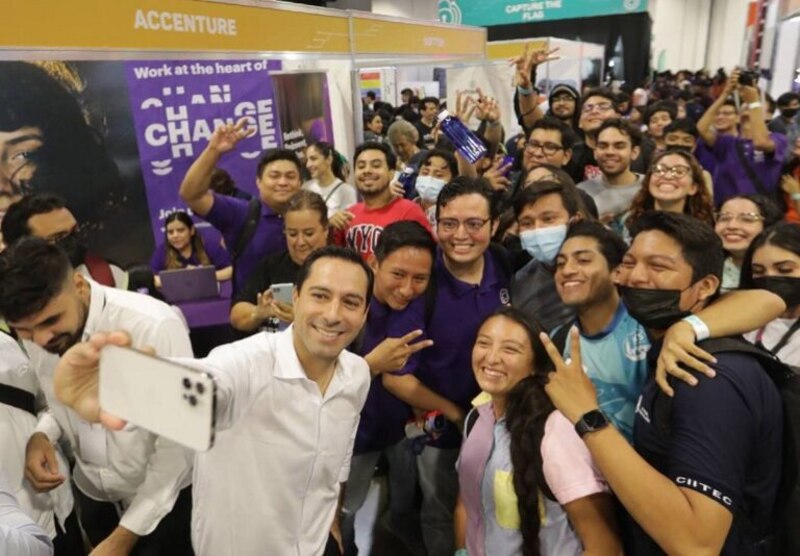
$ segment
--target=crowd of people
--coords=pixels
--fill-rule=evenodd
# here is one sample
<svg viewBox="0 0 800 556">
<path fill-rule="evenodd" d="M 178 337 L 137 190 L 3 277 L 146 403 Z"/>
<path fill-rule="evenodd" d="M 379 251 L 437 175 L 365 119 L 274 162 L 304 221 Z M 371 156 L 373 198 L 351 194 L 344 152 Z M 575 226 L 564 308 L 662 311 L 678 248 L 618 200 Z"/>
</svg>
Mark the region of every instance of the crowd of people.
<svg viewBox="0 0 800 556">
<path fill-rule="evenodd" d="M 451 115 L 469 125 L 486 149 L 483 158 L 472 164 L 436 122 L 443 103 L 405 89 L 397 109 L 369 94 L 365 97 L 364 138 L 349 161 L 326 142 L 311 143 L 300 158 L 288 149 L 267 150 L 255 166 L 259 194 L 249 199 L 219 167 L 253 131 L 246 118 L 218 127 L 183 179 L 179 193 L 192 215 L 218 229 L 223 242 L 204 241 L 193 217 L 179 210 L 170 215 L 148 269 L 127 272 L 90 253 L 68 200 L 45 194 L 28 195 L 8 207 L 1 227 L 6 248 L 0 256 L 0 440 L 0 553 L 14 555 L 368 555 L 379 531 L 393 539 L 395 553 L 433 556 L 626 554 L 791 554 L 800 549 L 788 494 L 796 493 L 797 453 L 789 440 L 798 401 L 784 396 L 800 363 L 800 95 L 781 94 L 773 118 L 759 89 L 738 70 L 709 79 L 702 73 L 663 74 L 637 88 L 579 90 L 564 82 L 540 98 L 535 70 L 556 52 L 527 50 L 515 60 L 515 114 L 523 132 L 506 138 L 497 101 L 481 92 L 460 94 Z M 129 345 L 209 373 L 216 380 L 215 445 L 201 454 L 102 412 L 98 395 L 98 358 L 107 345 Z M 240 339 L 194 359 L 189 330 L 180 312 L 160 299 L 160 271 L 211 265 L 219 281 L 232 281 L 230 324 Z M 374 485 L 383 485 L 385 504 L 379 517 L 365 504 Z M 291 302 L 276 298 L 272 285 L 294 284 Z"/>
</svg>

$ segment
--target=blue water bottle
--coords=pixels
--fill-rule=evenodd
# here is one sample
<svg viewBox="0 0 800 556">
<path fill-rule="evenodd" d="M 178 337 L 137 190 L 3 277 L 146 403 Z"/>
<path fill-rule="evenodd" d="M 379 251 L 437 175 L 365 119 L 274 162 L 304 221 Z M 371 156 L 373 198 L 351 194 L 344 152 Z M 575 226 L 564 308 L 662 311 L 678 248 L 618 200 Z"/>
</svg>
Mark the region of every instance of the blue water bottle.
<svg viewBox="0 0 800 556">
<path fill-rule="evenodd" d="M 405 191 L 405 196 L 409 197 L 413 189 L 414 184 L 416 180 L 417 173 L 414 167 L 410 166 L 405 166 L 401 173 L 399 172 L 396 179 L 403 187 Z"/>
<path fill-rule="evenodd" d="M 472 164 L 476 162 L 486 155 L 487 150 L 483 143 L 465 124 L 458 119 L 450 115 L 448 111 L 444 110 L 438 114 L 438 122 L 442 131 L 464 157 Z"/>
</svg>

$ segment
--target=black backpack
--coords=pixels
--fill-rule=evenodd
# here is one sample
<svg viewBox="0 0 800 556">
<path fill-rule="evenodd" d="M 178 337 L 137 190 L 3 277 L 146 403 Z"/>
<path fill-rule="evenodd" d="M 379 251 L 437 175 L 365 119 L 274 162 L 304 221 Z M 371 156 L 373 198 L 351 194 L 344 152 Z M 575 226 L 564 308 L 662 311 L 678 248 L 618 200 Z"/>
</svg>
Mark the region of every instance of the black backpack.
<svg viewBox="0 0 800 556">
<path fill-rule="evenodd" d="M 697 346 L 712 354 L 731 352 L 747 354 L 755 358 L 777 386 L 783 402 L 783 422 L 782 471 L 771 527 L 765 536 L 755 530 L 748 517 L 741 513 L 734 514 L 734 521 L 750 538 L 757 539 L 758 552 L 767 556 L 781 556 L 800 553 L 800 377 L 799 370 L 784 363 L 769 351 L 749 343 L 741 337 L 726 337 L 701 341 Z M 654 422 L 663 429 L 668 429 L 671 397 L 659 394 L 654 407 Z"/>
</svg>

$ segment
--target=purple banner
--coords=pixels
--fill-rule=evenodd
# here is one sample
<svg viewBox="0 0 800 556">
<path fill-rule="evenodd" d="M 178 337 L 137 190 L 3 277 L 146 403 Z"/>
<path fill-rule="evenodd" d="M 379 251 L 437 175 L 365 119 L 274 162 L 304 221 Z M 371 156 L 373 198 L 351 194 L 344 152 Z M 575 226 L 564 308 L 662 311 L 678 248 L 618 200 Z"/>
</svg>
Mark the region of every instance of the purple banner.
<svg viewBox="0 0 800 556">
<path fill-rule="evenodd" d="M 280 127 L 276 113 L 276 104 L 269 72 L 280 70 L 281 61 L 261 60 L 133 61 L 125 62 L 125 68 L 141 166 L 156 245 L 163 242 L 162 222 L 173 210 L 186 208 L 178 193 L 180 184 L 187 170 L 204 148 L 215 128 L 222 123 L 233 123 L 242 117 L 249 117 L 249 126 L 255 126 L 257 131 L 253 136 L 242 141 L 235 151 L 224 156 L 219 165 L 231 175 L 239 188 L 256 194 L 255 176 L 257 160 L 265 149 L 278 147 L 281 142 Z"/>
<path fill-rule="evenodd" d="M 272 75 L 282 136 L 283 146 L 296 152 L 300 158 L 304 161 L 304 149 L 307 145 L 316 141 L 325 141 L 333 144 L 333 132 L 327 78 L 325 72 L 286 72 Z"/>
</svg>

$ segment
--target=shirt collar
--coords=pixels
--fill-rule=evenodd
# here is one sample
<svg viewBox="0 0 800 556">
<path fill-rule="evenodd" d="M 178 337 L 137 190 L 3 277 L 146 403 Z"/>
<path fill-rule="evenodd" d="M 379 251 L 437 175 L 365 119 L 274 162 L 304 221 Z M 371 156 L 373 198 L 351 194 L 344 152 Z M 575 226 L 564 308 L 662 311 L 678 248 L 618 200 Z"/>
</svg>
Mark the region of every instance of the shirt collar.
<svg viewBox="0 0 800 556">
<path fill-rule="evenodd" d="M 445 278 L 444 282 L 448 286 L 455 296 L 460 297 L 474 291 L 477 288 L 482 291 L 494 289 L 492 287 L 500 281 L 496 271 L 494 260 L 488 248 L 483 254 L 484 262 L 483 272 L 480 283 L 477 285 L 464 282 L 455 277 L 447 268 L 443 259 L 444 255 L 440 246 L 437 250 L 437 258 L 436 265 L 440 271 L 439 274 Z"/>
<path fill-rule="evenodd" d="M 93 334 L 99 330 L 98 326 L 104 309 L 106 304 L 106 295 L 103 286 L 85 277 L 90 289 L 89 308 L 81 339 L 85 341 Z"/>
<path fill-rule="evenodd" d="M 286 330 L 276 333 L 276 344 L 274 376 L 279 379 L 292 380 L 303 380 L 312 382 L 306 374 L 297 356 L 293 341 L 294 326 L 290 325 Z M 346 382 L 350 380 L 351 371 L 341 364 L 341 353 L 335 364 L 334 375 L 326 393 L 326 397 L 339 390 L 342 382 Z"/>
</svg>

